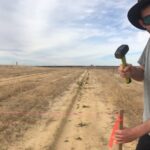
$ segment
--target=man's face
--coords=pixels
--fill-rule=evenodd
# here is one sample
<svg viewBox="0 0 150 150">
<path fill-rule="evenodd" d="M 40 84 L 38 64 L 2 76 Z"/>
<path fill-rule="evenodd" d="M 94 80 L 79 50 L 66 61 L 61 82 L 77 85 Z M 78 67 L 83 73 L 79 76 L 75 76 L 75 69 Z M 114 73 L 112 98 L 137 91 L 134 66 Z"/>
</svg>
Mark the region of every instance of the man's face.
<svg viewBox="0 0 150 150">
<path fill-rule="evenodd" d="M 143 18 L 144 18 L 148 16 L 150 16 L 150 6 L 146 7 L 143 11 L 142 9 L 141 16 Z M 141 18 L 139 21 L 139 22 L 149 33 L 150 31 L 150 24 L 144 24 L 144 22 Z"/>
</svg>

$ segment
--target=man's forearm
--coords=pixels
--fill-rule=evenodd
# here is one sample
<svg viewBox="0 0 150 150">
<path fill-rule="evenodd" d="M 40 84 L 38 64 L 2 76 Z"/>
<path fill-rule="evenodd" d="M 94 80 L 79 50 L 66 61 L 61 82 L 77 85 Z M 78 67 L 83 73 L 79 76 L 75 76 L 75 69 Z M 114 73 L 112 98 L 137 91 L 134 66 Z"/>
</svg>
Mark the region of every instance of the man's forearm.
<svg viewBox="0 0 150 150">
<path fill-rule="evenodd" d="M 144 79 L 144 69 L 141 68 L 143 67 L 132 67 L 132 71 L 131 78 L 137 81 L 143 81 Z"/>
<path fill-rule="evenodd" d="M 137 137 L 144 136 L 142 135 L 150 133 L 150 120 L 147 120 L 147 121 L 135 127 L 134 128 L 135 134 L 137 134 Z"/>
</svg>

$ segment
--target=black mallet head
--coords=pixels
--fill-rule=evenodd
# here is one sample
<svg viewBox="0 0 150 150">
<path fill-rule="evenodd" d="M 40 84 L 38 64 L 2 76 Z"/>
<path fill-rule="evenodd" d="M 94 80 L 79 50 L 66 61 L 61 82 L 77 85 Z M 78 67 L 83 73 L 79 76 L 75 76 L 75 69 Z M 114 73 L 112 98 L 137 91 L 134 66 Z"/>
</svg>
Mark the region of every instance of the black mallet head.
<svg viewBox="0 0 150 150">
<path fill-rule="evenodd" d="M 125 56 L 129 49 L 129 46 L 127 45 L 122 45 L 116 50 L 115 55 L 115 57 L 119 59 L 122 59 L 124 56 L 125 58 Z"/>
</svg>

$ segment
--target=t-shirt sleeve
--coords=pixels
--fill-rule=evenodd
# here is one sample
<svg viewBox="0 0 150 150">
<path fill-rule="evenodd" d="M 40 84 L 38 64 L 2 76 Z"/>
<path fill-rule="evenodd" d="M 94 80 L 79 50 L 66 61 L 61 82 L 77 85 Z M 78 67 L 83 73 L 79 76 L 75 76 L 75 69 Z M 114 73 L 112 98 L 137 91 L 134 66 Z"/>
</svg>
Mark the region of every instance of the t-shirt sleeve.
<svg viewBox="0 0 150 150">
<path fill-rule="evenodd" d="M 138 62 L 141 66 L 145 66 L 145 59 L 146 47 L 145 48 L 143 52 L 138 61 Z"/>
<path fill-rule="evenodd" d="M 147 43 L 145 48 L 144 48 L 143 52 L 138 61 L 138 62 L 141 66 L 145 66 L 146 60 L 146 52 L 150 44 L 150 38 Z"/>
</svg>

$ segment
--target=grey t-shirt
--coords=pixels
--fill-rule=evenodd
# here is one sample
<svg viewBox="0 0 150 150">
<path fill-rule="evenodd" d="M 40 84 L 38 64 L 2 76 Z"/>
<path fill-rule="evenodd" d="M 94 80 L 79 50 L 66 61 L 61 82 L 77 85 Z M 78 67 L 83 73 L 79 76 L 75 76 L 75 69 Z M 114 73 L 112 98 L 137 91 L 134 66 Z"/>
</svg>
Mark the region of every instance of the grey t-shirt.
<svg viewBox="0 0 150 150">
<path fill-rule="evenodd" d="M 150 39 L 149 39 L 145 48 L 139 60 L 138 61 L 139 64 L 143 66 L 144 66 L 144 108 L 143 117 L 143 121 L 145 121 L 149 119 L 150 119 Z"/>
</svg>

